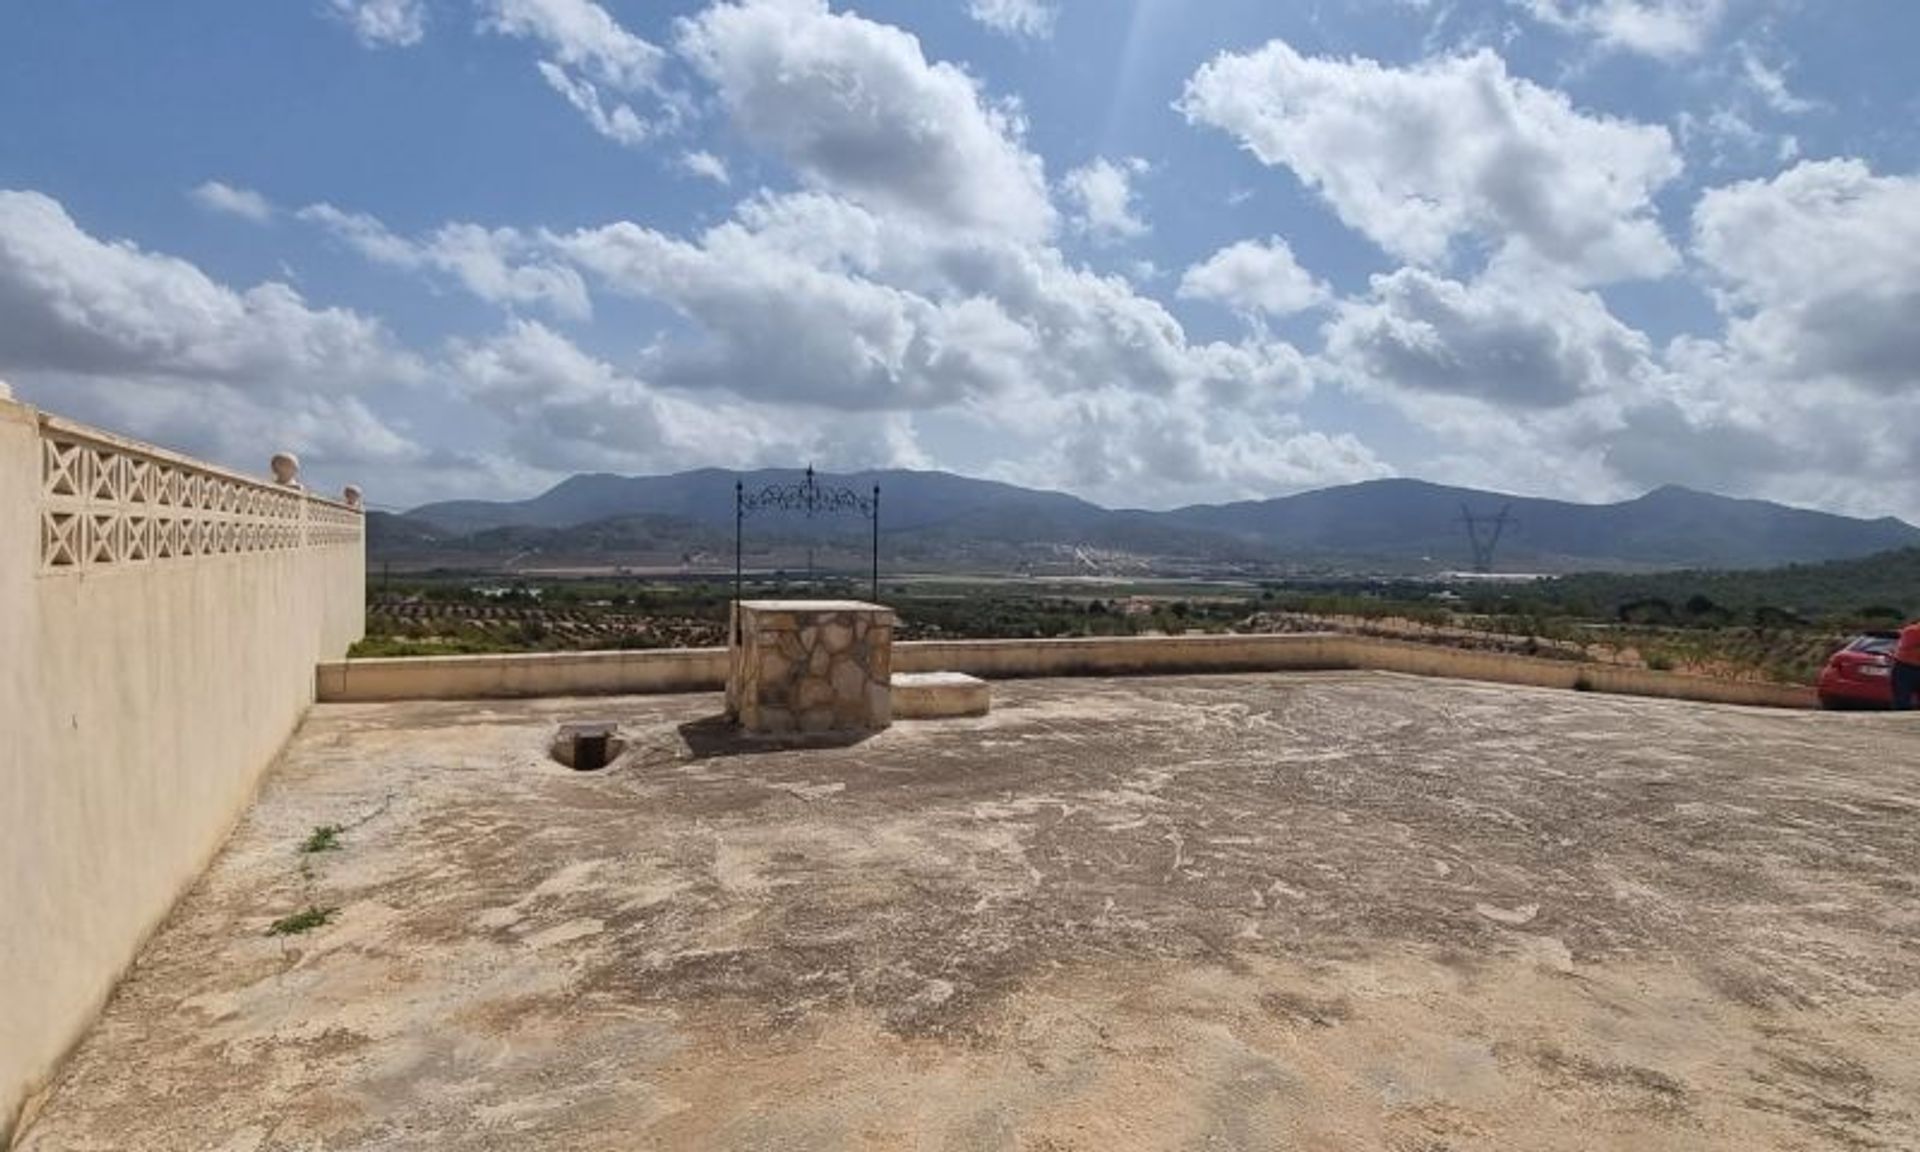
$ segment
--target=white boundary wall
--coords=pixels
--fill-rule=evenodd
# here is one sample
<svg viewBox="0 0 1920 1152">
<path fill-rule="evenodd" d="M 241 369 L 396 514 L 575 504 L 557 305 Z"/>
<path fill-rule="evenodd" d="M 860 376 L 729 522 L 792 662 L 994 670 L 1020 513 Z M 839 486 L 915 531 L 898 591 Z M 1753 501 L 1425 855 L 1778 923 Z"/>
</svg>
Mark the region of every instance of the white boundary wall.
<svg viewBox="0 0 1920 1152">
<path fill-rule="evenodd" d="M 1417 643 L 1331 634 L 1290 634 L 899 642 L 893 645 L 892 669 L 897 672 L 957 671 L 989 679 L 1322 670 L 1373 670 L 1531 686 L 1779 708 L 1812 708 L 1818 703 L 1811 687 L 1719 679 L 1625 667 L 1460 650 Z M 320 701 L 341 702 L 695 692 L 721 689 L 726 679 L 728 650 L 716 648 L 343 660 L 323 663 L 317 671 Z"/>
<path fill-rule="evenodd" d="M 144 940 L 209 861 L 313 698 L 315 663 L 342 656 L 364 626 L 364 530 L 357 509 L 77 425 L 0 398 L 0 1147 L 21 1111 L 87 1027 Z"/>
</svg>

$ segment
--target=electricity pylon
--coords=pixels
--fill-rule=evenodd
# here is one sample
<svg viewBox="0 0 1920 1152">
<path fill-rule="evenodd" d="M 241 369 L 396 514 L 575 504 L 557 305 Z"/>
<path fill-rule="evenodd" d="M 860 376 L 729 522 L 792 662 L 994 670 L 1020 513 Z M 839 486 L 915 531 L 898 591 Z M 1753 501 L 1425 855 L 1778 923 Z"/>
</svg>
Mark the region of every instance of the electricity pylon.
<svg viewBox="0 0 1920 1152">
<path fill-rule="evenodd" d="M 1493 571 L 1495 551 L 1506 528 L 1518 523 L 1510 518 L 1510 505 L 1503 506 L 1496 517 L 1475 516 L 1464 502 L 1461 508 L 1462 513 L 1461 522 L 1465 526 L 1473 556 L 1473 569 L 1476 573 L 1487 574 Z M 1490 526 L 1491 532 L 1483 537 L 1481 528 Z"/>
</svg>

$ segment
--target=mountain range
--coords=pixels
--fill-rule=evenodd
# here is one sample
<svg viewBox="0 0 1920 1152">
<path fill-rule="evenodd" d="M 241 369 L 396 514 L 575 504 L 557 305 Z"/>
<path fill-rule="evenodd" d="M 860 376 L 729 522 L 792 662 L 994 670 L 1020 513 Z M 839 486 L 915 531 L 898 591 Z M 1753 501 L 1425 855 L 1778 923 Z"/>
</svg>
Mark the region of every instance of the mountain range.
<svg viewBox="0 0 1920 1152">
<path fill-rule="evenodd" d="M 1920 529 L 1894 518 L 1861 519 L 1669 486 L 1620 503 L 1588 504 L 1515 496 L 1404 479 L 1370 481 L 1270 499 L 1152 511 L 1107 509 L 1070 495 L 931 471 L 892 470 L 819 476 L 820 485 L 866 496 L 879 485 L 882 565 L 897 571 L 1003 573 L 1189 574 L 1206 570 L 1416 573 L 1469 569 L 1475 560 L 1466 518 L 1473 516 L 1481 542 L 1491 539 L 1496 516 L 1506 514 L 1493 562 L 1500 571 L 1545 572 L 1761 567 L 1837 559 L 1920 545 Z M 578 474 L 528 501 L 455 501 L 425 505 L 403 515 L 375 514 L 368 528 L 375 562 L 488 566 L 731 566 L 736 481 L 749 493 L 799 482 L 801 473 L 779 469 L 739 473 L 710 469 L 654 477 Z M 870 523 L 856 514 L 808 516 L 767 510 L 746 519 L 748 567 L 790 566 L 812 552 L 823 566 L 865 567 Z"/>
</svg>

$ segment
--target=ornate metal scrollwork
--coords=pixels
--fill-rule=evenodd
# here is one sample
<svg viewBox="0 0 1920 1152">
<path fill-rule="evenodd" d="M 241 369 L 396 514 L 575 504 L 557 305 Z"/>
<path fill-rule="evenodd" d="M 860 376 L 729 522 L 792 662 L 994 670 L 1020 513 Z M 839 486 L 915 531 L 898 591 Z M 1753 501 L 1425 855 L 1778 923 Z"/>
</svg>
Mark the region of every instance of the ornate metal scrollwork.
<svg viewBox="0 0 1920 1152">
<path fill-rule="evenodd" d="M 854 489 L 821 485 L 813 467 L 809 464 L 800 483 L 784 485 L 769 485 L 749 494 L 743 482 L 736 480 L 735 601 L 742 599 L 744 522 L 749 515 L 764 511 L 799 512 L 810 518 L 823 513 L 856 513 L 871 522 L 871 596 L 878 600 L 878 548 L 880 487 L 874 484 L 870 495 L 864 495 Z"/>
<path fill-rule="evenodd" d="M 878 489 L 876 485 L 873 496 L 863 496 L 853 489 L 820 486 L 813 466 L 808 466 L 802 481 L 789 485 L 769 485 L 754 493 L 747 493 L 742 482 L 736 482 L 738 509 L 742 516 L 765 510 L 777 510 L 785 512 L 803 512 L 810 517 L 820 513 L 855 512 L 871 520 L 877 513 Z"/>
</svg>

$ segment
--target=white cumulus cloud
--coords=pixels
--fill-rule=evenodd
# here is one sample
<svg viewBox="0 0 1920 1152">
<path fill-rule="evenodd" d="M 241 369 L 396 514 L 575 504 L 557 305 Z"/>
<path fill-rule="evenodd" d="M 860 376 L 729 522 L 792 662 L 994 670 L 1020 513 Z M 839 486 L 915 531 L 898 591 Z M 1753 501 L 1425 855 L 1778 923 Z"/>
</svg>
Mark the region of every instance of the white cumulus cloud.
<svg viewBox="0 0 1920 1152">
<path fill-rule="evenodd" d="M 1142 216 L 1132 186 L 1133 179 L 1148 172 L 1151 168 L 1145 160 L 1134 157 L 1115 162 L 1102 157 L 1069 172 L 1061 179 L 1061 193 L 1071 208 L 1074 227 L 1102 244 L 1141 237 L 1150 230 Z"/>
<path fill-rule="evenodd" d="M 1742 43 L 1739 47 L 1739 57 L 1743 76 L 1748 86 L 1771 110 L 1783 115 L 1796 115 L 1811 112 L 1820 106 L 1817 102 L 1798 96 L 1790 88 L 1785 67 L 1769 63 L 1752 44 Z"/>
<path fill-rule="evenodd" d="M 641 118 L 629 104 L 603 98 L 601 91 L 595 84 L 550 61 L 542 60 L 536 66 L 543 79 L 585 118 L 590 126 L 600 135 L 623 145 L 636 146 L 646 142 L 653 133 L 653 126 Z"/>
<path fill-rule="evenodd" d="M 1728 10 L 1728 0 L 1514 0 L 1536 19 L 1557 29 L 1590 38 L 1603 47 L 1670 61 L 1695 55 L 1705 49 Z"/>
<path fill-rule="evenodd" d="M 1370 295 L 1342 303 L 1328 328 L 1326 355 L 1376 388 L 1411 394 L 1447 394 L 1477 399 L 1508 409 L 1563 407 L 1590 396 L 1625 396 L 1653 370 L 1653 351 L 1646 336 L 1616 320 L 1598 295 L 1547 282 L 1506 282 L 1496 275 L 1470 283 L 1456 282 L 1417 268 L 1372 277 Z"/>
<path fill-rule="evenodd" d="M 538 41 L 557 63 L 616 90 L 631 93 L 647 91 L 654 87 L 667 54 L 659 47 L 625 29 L 605 8 L 591 0 L 484 0 L 482 27 L 504 35 Z"/>
<path fill-rule="evenodd" d="M 1119 277 L 1105 277 L 1069 265 L 1057 250 L 992 237 L 954 235 L 927 224 L 881 215 L 850 202 L 815 193 L 748 201 L 734 219 L 688 241 L 627 221 L 560 237 L 561 248 L 611 289 L 669 303 L 700 325 L 705 338 L 670 351 L 650 375 L 676 387 L 728 387 L 772 398 L 800 398 L 847 407 L 930 408 L 1038 391 L 1059 395 L 1109 385 L 1165 394 L 1184 383 L 1250 389 L 1272 400 L 1297 398 L 1307 383 L 1299 355 L 1284 344 L 1193 344 L 1170 313 Z"/>
<path fill-rule="evenodd" d="M 330 11 L 347 25 L 363 45 L 374 48 L 413 46 L 424 38 L 427 20 L 425 0 L 327 0 Z"/>
<path fill-rule="evenodd" d="M 1489 50 L 1394 69 L 1365 59 L 1307 58 L 1282 41 L 1245 54 L 1225 53 L 1203 67 L 1190 80 L 1179 106 L 1191 122 L 1222 128 L 1265 164 L 1286 167 L 1324 198 L 1340 219 L 1394 255 L 1427 266 L 1447 265 L 1465 241 L 1493 251 L 1498 259 L 1518 261 L 1589 283 L 1666 274 L 1677 266 L 1677 256 L 1657 220 L 1652 195 L 1678 175 L 1682 166 L 1665 128 L 1578 111 L 1564 94 L 1509 75 L 1502 58 Z"/>
<path fill-rule="evenodd" d="M 731 184 L 731 176 L 723 159 L 711 152 L 702 150 L 684 152 L 680 159 L 680 167 L 690 174 L 711 181 L 724 187 Z"/>
<path fill-rule="evenodd" d="M 545 55 L 536 65 L 544 81 L 580 113 L 597 133 L 623 145 L 637 145 L 655 135 L 660 125 L 637 112 L 627 98 L 644 95 L 666 100 L 665 117 L 672 119 L 676 106 L 663 91 L 659 77 L 668 57 L 665 50 L 626 29 L 605 8 L 591 0 L 481 0 L 481 29 L 539 44 Z"/>
<path fill-rule="evenodd" d="M 1113 498 L 1150 480 L 1156 504 L 1220 494 L 1248 495 L 1275 483 L 1297 488 L 1317 464 L 1328 481 L 1387 469 L 1351 436 L 1321 435 L 1300 426 L 1294 409 L 1312 385 L 1309 364 L 1295 348 L 1257 333 L 1238 343 L 1195 341 L 1166 309 L 1124 279 L 1074 267 L 1057 249 L 992 233 L 959 231 L 816 191 L 749 198 L 729 221 L 688 238 L 625 221 L 555 237 L 556 245 L 608 290 L 667 304 L 693 329 L 661 342 L 631 367 L 634 375 L 674 394 L 739 399 L 782 408 L 835 409 L 862 419 L 888 413 L 913 425 L 962 423 L 971 454 L 966 466 L 1010 478 L 1032 468 L 1052 469 L 1050 482 Z"/>
<path fill-rule="evenodd" d="M 191 190 L 190 197 L 207 211 L 234 216 L 256 223 L 266 223 L 274 214 L 273 206 L 266 197 L 256 191 L 232 186 L 217 180 L 208 180 Z"/>
<path fill-rule="evenodd" d="M 454 389 L 503 421 L 519 458 L 535 466 L 557 472 L 612 470 L 658 472 L 703 467 L 751 467 L 810 458 L 832 444 L 823 457 L 845 467 L 925 465 L 907 425 L 893 415 L 856 416 L 746 403 L 709 394 L 689 396 L 665 390 L 584 351 L 558 333 L 534 321 L 514 320 L 501 332 L 485 340 L 454 342 L 449 358 Z M 848 437 L 863 445 L 855 455 L 845 450 Z"/>
<path fill-rule="evenodd" d="M 1048 0 L 968 0 L 968 13 L 974 20 L 996 32 L 1013 37 L 1044 40 L 1052 36 L 1058 16 L 1058 6 Z"/>
<path fill-rule="evenodd" d="M 954 64 L 928 61 L 917 38 L 899 28 L 829 9 L 824 0 L 750 0 L 715 4 L 680 25 L 679 50 L 716 90 L 720 103 L 744 137 L 784 158 L 812 185 L 878 208 L 968 229 L 995 230 L 1030 239 L 1046 235 L 1056 223 L 1041 160 L 1025 148 L 1021 118 L 1007 106 L 989 101 L 974 79 Z"/>
<path fill-rule="evenodd" d="M 591 300 L 582 277 L 571 267 L 548 258 L 541 241 L 512 228 L 490 229 L 468 223 L 450 223 L 417 240 L 398 235 L 371 214 L 346 212 L 332 205 L 323 203 L 301 208 L 297 218 L 321 227 L 373 262 L 408 271 L 432 271 L 451 276 L 461 287 L 480 299 L 503 306 L 538 305 L 565 319 L 583 321 L 591 318 Z"/>
<path fill-rule="evenodd" d="M 188 262 L 118 242 L 101 241 L 82 230 L 57 201 L 33 191 L 0 191 L 0 302 L 12 322 L 0 327 L 0 354 L 9 365 L 80 373 L 208 376 L 280 390 L 326 381 L 330 388 L 370 383 L 400 371 L 403 365 L 380 323 L 345 309 L 311 309 L 293 288 L 273 282 L 240 292 L 218 284 Z"/>
<path fill-rule="evenodd" d="M 1264 498 L 1284 493 L 1393 475 L 1395 470 L 1352 434 L 1304 430 L 1293 414 L 1272 409 L 1242 409 L 1211 404 L 1205 390 L 1185 388 L 1163 397 L 1116 388 L 1104 388 L 1037 407 L 1023 415 L 1032 428 L 1018 442 L 1024 451 L 990 471 L 1003 480 L 1039 487 L 1065 487 L 1117 507 L 1167 507 L 1222 498 Z M 1009 436 L 1005 429 L 991 429 L 984 434 Z"/>
<path fill-rule="evenodd" d="M 1461 282 L 1416 267 L 1373 278 L 1368 294 L 1341 303 L 1328 325 L 1322 359 L 1329 374 L 1362 394 L 1385 399 L 1425 428 L 1445 452 L 1417 465 L 1422 474 L 1478 484 L 1497 474 L 1511 487 L 1585 497 L 1629 495 L 1671 482 L 1873 515 L 1920 507 L 1920 445 L 1909 431 L 1920 423 L 1920 339 L 1910 317 L 1920 313 L 1920 268 L 1908 256 L 1920 243 L 1920 178 L 1878 175 L 1865 162 L 1851 159 L 1801 163 L 1772 177 L 1710 188 L 1693 208 L 1690 250 L 1722 314 L 1720 331 L 1678 337 L 1661 348 L 1611 314 L 1599 294 L 1498 269 Z"/>
<path fill-rule="evenodd" d="M 426 375 L 419 359 L 398 346 L 380 322 L 347 309 L 313 307 L 288 285 L 270 282 L 240 291 L 218 283 L 184 260 L 93 236 L 80 227 L 57 201 L 37 192 L 0 190 L 0 316 L 0 366 L 28 400 L 257 471 L 264 463 L 262 445 L 286 446 L 331 463 L 403 460 L 419 450 L 375 415 L 366 401 L 391 386 L 418 384 Z"/>
<path fill-rule="evenodd" d="M 1188 268 L 1181 280 L 1177 291 L 1180 298 L 1209 300 L 1246 313 L 1285 316 L 1306 310 L 1326 301 L 1330 290 L 1299 265 L 1289 244 L 1278 236 L 1263 240 L 1243 240 L 1221 249 L 1203 262 Z"/>
<path fill-rule="evenodd" d="M 1693 223 L 1693 251 L 1717 282 L 1729 321 L 1729 344 L 1756 370 L 1792 381 L 1840 380 L 1874 392 L 1913 392 L 1920 382 L 1920 260 L 1920 176 L 1878 176 L 1861 160 L 1805 162 L 1769 180 L 1748 181 L 1708 191 L 1695 207 Z"/>
</svg>

